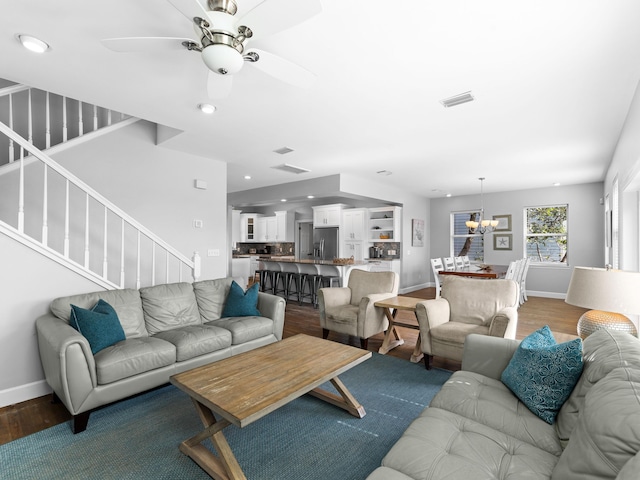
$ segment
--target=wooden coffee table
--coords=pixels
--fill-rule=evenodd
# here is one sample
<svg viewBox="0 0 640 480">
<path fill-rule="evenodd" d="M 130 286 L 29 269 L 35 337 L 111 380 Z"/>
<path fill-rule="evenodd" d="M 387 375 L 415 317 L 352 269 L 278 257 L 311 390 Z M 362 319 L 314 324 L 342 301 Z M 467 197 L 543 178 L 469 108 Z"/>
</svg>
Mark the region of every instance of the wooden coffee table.
<svg viewBox="0 0 640 480">
<path fill-rule="evenodd" d="M 216 479 L 247 479 L 221 431 L 231 424 L 242 428 L 306 393 L 314 396 L 346 410 L 361 419 L 366 412 L 337 376 L 371 357 L 371 352 L 335 342 L 300 334 L 269 345 L 172 376 L 170 382 L 190 396 L 205 427 L 203 431 L 180 444 L 180 450 L 192 459 L 211 476 Z M 317 388 L 328 380 L 332 383 L 340 395 Z M 201 442 L 209 437 L 219 457 L 212 454 Z"/>
</svg>

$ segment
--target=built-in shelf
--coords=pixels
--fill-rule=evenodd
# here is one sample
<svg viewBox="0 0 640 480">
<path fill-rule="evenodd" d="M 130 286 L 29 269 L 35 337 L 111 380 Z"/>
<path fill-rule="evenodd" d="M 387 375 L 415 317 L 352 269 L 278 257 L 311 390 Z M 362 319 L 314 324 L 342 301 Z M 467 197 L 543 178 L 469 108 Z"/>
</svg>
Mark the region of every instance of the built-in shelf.
<svg viewBox="0 0 640 480">
<path fill-rule="evenodd" d="M 378 207 L 369 209 L 369 232 L 368 240 L 371 242 L 401 242 L 401 207 L 389 206 L 387 207 Z"/>
</svg>

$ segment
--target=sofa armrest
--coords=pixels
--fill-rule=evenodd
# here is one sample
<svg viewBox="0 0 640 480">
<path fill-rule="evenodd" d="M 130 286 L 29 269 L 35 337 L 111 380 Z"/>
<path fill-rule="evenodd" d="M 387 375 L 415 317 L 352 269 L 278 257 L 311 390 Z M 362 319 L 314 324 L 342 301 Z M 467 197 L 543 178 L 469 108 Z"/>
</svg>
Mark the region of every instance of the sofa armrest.
<svg viewBox="0 0 640 480">
<path fill-rule="evenodd" d="M 285 308 L 286 304 L 285 300 L 281 297 L 263 292 L 258 292 L 258 300 L 257 307 L 262 316 L 272 319 L 274 322 L 274 334 L 278 340 L 282 340 L 283 330 L 284 326 Z"/>
<path fill-rule="evenodd" d="M 515 339 L 517 326 L 518 312 L 516 307 L 506 307 L 495 314 L 490 325 L 489 332 L 489 336 L 502 337 L 511 339 Z"/>
<path fill-rule="evenodd" d="M 97 385 L 97 378 L 95 362 L 90 346 L 86 338 L 79 333 L 65 321 L 50 314 L 39 317 L 36 321 L 36 327 L 39 351 L 42 365 L 45 375 L 46 381 L 72 414 L 81 413 L 83 403 L 91 392 Z"/>
<path fill-rule="evenodd" d="M 428 355 L 432 355 L 431 342 L 431 329 L 437 326 L 448 322 L 450 318 L 450 306 L 448 300 L 441 298 L 420 301 L 416 305 L 416 317 L 419 325 L 421 346 L 421 351 Z"/>
<path fill-rule="evenodd" d="M 498 337 L 494 337 L 485 335 L 471 334 L 466 337 L 464 345 L 462 364 L 462 370 L 474 372 L 499 380 L 503 371 L 507 366 L 517 348 L 520 342 L 516 340 Z"/>
</svg>

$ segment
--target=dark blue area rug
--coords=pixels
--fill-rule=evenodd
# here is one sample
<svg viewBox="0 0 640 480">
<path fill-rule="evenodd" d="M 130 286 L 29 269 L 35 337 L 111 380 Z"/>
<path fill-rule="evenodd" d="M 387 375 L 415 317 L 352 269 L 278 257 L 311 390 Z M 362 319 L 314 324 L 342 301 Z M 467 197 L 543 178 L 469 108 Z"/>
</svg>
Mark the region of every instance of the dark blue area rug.
<svg viewBox="0 0 640 480">
<path fill-rule="evenodd" d="M 366 410 L 366 417 L 359 419 L 321 400 L 305 395 L 242 429 L 232 426 L 225 428 L 224 433 L 248 480 L 361 480 L 379 466 L 382 459 L 410 423 L 429 403 L 452 372 L 436 369 L 427 372 L 424 365 L 374 353 L 372 358 L 340 375 L 341 380 Z M 68 424 L 62 424 L 15 441 L 0 447 L 0 477 L 10 479 L 209 479 L 208 475 L 178 450 L 178 444 L 203 429 L 189 396 L 169 385 L 93 412 L 86 432 L 73 435 Z M 322 387 L 335 392 L 330 383 Z M 211 448 L 209 440 L 202 443 Z"/>
</svg>

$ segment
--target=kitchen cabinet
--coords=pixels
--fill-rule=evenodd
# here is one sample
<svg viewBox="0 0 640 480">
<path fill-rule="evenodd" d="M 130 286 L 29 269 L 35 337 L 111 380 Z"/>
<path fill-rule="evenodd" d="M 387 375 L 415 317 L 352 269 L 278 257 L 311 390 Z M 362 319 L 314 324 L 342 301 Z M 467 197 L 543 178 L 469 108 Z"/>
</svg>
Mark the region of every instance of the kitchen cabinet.
<svg viewBox="0 0 640 480">
<path fill-rule="evenodd" d="M 401 264 L 399 259 L 397 260 L 368 260 L 369 267 L 369 271 L 376 272 L 380 272 L 391 271 L 396 272 L 399 276 L 401 273 Z"/>
<path fill-rule="evenodd" d="M 259 241 L 257 233 L 258 227 L 258 220 L 262 218 L 262 214 L 250 213 L 246 213 L 240 214 L 240 236 L 242 242 L 255 242 Z"/>
<path fill-rule="evenodd" d="M 242 235 L 242 231 L 241 222 L 242 224 L 241 215 L 241 210 L 232 210 L 232 245 L 234 249 L 238 243 L 243 241 Z"/>
<path fill-rule="evenodd" d="M 344 257 L 348 258 L 353 256 L 355 261 L 361 261 L 364 259 L 363 248 L 363 242 L 359 241 L 345 241 L 343 245 L 344 245 L 343 252 L 340 257 Z"/>
<path fill-rule="evenodd" d="M 401 217 L 402 208 L 395 206 L 389 206 L 385 207 L 368 208 L 369 214 L 369 242 L 401 242 L 401 228 L 402 224 Z"/>
<path fill-rule="evenodd" d="M 333 227 L 340 227 L 342 216 L 342 211 L 345 204 L 334 204 L 332 205 L 316 206 L 312 207 L 313 211 L 313 224 L 314 228 Z"/>
<path fill-rule="evenodd" d="M 343 234 L 342 238 L 346 241 L 352 241 L 356 240 L 360 241 L 365 240 L 366 222 L 367 209 L 349 209 L 343 211 Z"/>
<path fill-rule="evenodd" d="M 275 242 L 276 230 L 277 226 L 275 217 L 262 217 L 257 220 L 257 226 L 256 241 L 262 243 L 271 242 Z"/>
<path fill-rule="evenodd" d="M 276 211 L 275 216 L 276 224 L 275 241 L 280 242 L 295 242 L 295 212 L 280 211 Z"/>
</svg>

